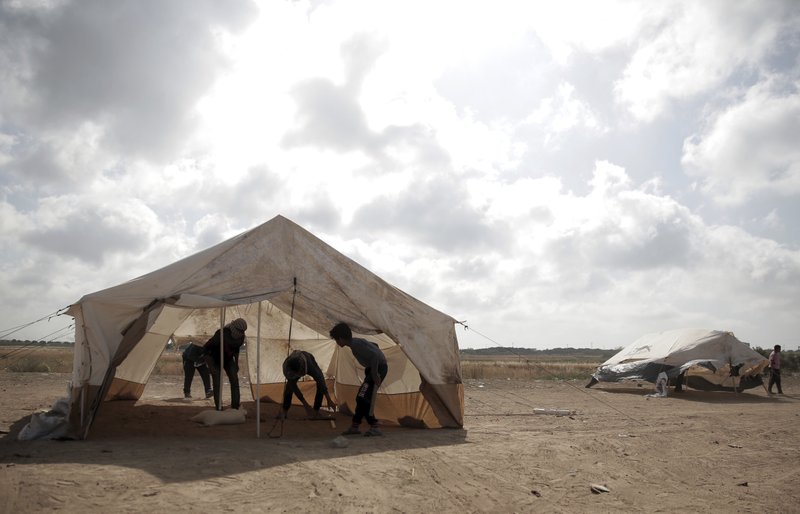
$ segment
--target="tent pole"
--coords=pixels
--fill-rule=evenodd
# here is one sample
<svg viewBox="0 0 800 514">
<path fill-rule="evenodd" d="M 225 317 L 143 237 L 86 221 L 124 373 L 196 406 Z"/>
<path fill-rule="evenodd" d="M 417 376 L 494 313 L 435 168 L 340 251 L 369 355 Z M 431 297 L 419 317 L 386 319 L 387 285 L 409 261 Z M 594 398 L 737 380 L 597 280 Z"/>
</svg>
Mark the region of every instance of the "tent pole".
<svg viewBox="0 0 800 514">
<path fill-rule="evenodd" d="M 220 312 L 220 340 L 219 371 L 219 378 L 218 382 L 219 386 L 218 396 L 219 400 L 219 405 L 218 410 L 223 411 L 223 398 L 222 394 L 223 390 L 223 379 L 224 357 L 224 333 L 225 311 L 225 307 L 221 307 Z"/>
<path fill-rule="evenodd" d="M 260 350 L 261 318 L 262 301 L 258 301 L 257 329 L 256 350 L 257 363 L 256 365 L 257 377 L 255 400 L 256 404 L 256 432 L 257 438 L 260 438 Z"/>
</svg>

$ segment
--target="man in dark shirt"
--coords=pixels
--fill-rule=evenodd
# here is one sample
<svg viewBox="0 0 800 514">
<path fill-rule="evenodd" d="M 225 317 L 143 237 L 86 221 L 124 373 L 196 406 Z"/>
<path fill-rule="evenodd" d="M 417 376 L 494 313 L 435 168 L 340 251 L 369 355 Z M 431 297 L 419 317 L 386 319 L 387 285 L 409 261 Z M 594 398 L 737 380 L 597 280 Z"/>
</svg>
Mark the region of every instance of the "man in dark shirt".
<svg viewBox="0 0 800 514">
<path fill-rule="evenodd" d="M 229 380 L 231 391 L 231 407 L 237 410 L 240 406 L 240 393 L 238 377 L 238 360 L 239 352 L 245 341 L 245 333 L 247 326 L 245 319 L 239 318 L 234 320 L 223 328 L 223 352 L 224 358 L 222 366 Z M 213 383 L 213 392 L 216 409 L 220 410 L 221 401 L 220 394 L 220 329 L 204 345 L 206 356 L 206 361 L 210 369 Z"/>
<path fill-rule="evenodd" d="M 327 401 L 327 405 L 331 410 L 335 410 L 336 404 L 331 398 L 326 384 L 324 374 L 311 353 L 295 349 L 285 360 L 283 364 L 283 373 L 287 380 L 284 390 L 282 410 L 277 417 L 286 419 L 291 403 L 293 394 L 300 400 L 306 410 L 308 417 L 318 417 L 323 395 Z M 305 399 L 298 386 L 298 380 L 306 375 L 311 376 L 316 383 L 316 391 L 313 409 Z"/>
<path fill-rule="evenodd" d="M 378 421 L 373 415 L 373 403 L 376 392 L 387 375 L 388 369 L 386 358 L 376 343 L 360 338 L 353 338 L 351 328 L 345 323 L 339 323 L 330 330 L 330 337 L 335 340 L 339 347 L 349 347 L 354 357 L 365 369 L 365 378 L 357 393 L 356 400 L 356 407 L 351 426 L 342 435 L 356 435 L 361 433 L 359 429 L 362 419 L 366 419 L 370 427 L 363 435 L 368 436 L 379 436 L 383 435 L 378 426 Z"/>
<path fill-rule="evenodd" d="M 191 398 L 191 386 L 195 372 L 198 372 L 202 380 L 206 398 L 210 398 L 213 394 L 209 372 L 205 358 L 205 351 L 203 347 L 190 342 L 182 353 L 182 360 L 184 372 L 184 385 L 183 390 L 185 398 Z"/>
</svg>

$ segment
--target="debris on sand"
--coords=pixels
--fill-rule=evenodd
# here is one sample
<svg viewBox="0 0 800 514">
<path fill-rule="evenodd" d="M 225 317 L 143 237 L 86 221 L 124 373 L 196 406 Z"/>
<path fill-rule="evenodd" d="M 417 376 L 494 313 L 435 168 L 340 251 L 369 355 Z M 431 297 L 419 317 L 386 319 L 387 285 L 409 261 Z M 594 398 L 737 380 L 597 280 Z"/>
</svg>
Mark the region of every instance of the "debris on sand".
<svg viewBox="0 0 800 514">
<path fill-rule="evenodd" d="M 590 488 L 592 492 L 592 493 L 597 494 L 606 493 L 610 492 L 610 489 L 603 485 L 595 484 L 590 484 Z"/>
<path fill-rule="evenodd" d="M 546 408 L 534 408 L 534 414 L 546 415 L 565 416 L 572 416 L 576 414 L 576 412 L 571 410 L 566 409 Z"/>
<path fill-rule="evenodd" d="M 349 446 L 349 440 L 343 436 L 340 435 L 335 438 L 331 441 L 331 446 L 335 447 L 336 448 L 344 448 Z"/>
</svg>

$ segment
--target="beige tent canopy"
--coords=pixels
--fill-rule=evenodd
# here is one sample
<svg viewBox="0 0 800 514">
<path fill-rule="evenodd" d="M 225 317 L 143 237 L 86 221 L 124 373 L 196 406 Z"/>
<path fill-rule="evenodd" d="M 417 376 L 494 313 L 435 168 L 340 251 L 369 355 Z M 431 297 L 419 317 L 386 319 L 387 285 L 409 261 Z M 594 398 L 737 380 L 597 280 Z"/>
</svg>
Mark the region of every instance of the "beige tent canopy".
<svg viewBox="0 0 800 514">
<path fill-rule="evenodd" d="M 454 319 L 397 289 L 286 218 L 278 216 L 268 222 L 210 248 L 129 282 L 84 296 L 66 312 L 76 319 L 74 364 L 69 403 L 69 436 L 85 439 L 102 400 L 139 398 L 168 339 L 204 341 L 226 320 L 242 317 L 248 321 L 246 345 L 252 396 L 263 401 L 280 401 L 283 386 L 282 361 L 291 349 L 302 349 L 313 353 L 328 377 L 331 388 L 345 410 L 354 411 L 354 397 L 363 373 L 349 350 L 340 348 L 328 338 L 328 330 L 340 320 L 348 323 L 356 334 L 379 343 L 387 357 L 390 371 L 378 394 L 374 415 L 384 422 L 423 427 L 459 427 L 463 425 L 463 389 Z M 256 337 L 260 325 L 260 342 Z"/>
</svg>

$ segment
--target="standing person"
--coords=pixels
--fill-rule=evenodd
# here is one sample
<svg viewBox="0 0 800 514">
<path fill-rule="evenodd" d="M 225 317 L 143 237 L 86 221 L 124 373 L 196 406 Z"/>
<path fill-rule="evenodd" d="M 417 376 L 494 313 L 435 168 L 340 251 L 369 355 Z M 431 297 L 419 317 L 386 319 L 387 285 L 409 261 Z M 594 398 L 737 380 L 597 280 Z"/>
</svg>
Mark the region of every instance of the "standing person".
<svg viewBox="0 0 800 514">
<path fill-rule="evenodd" d="M 780 362 L 781 345 L 775 345 L 774 348 L 769 357 L 770 375 L 768 386 L 768 394 L 772 395 L 773 384 L 777 386 L 778 394 L 783 394 L 781 385 Z"/>
<path fill-rule="evenodd" d="M 331 398 L 325 380 L 324 374 L 311 353 L 295 349 L 285 360 L 282 367 L 283 373 L 287 380 L 284 390 L 282 410 L 277 417 L 286 419 L 290 407 L 293 393 L 301 401 L 309 417 L 318 417 L 323 395 L 327 401 L 327 405 L 331 410 L 335 410 L 336 404 Z M 311 376 L 316 383 L 316 391 L 313 409 L 305 399 L 298 386 L 298 380 L 306 375 Z"/>
<path fill-rule="evenodd" d="M 186 347 L 182 353 L 182 358 L 184 373 L 184 385 L 183 390 L 185 398 L 191 398 L 191 385 L 196 371 L 198 372 L 203 382 L 205 394 L 205 398 L 210 398 L 213 394 L 209 372 L 205 357 L 205 350 L 203 347 L 190 342 Z"/>
<path fill-rule="evenodd" d="M 223 328 L 224 342 L 223 350 L 224 358 L 222 365 L 229 380 L 231 392 L 231 407 L 237 410 L 240 406 L 240 394 L 238 376 L 238 360 L 239 352 L 245 341 L 245 332 L 247 328 L 246 320 L 238 317 Z M 220 390 L 220 330 L 217 330 L 213 336 L 205 343 L 206 362 L 209 366 L 213 384 L 213 392 L 216 409 L 219 410 L 221 405 Z"/>
<path fill-rule="evenodd" d="M 387 374 L 388 370 L 386 358 L 376 343 L 360 338 L 353 338 L 351 328 L 345 323 L 339 323 L 330 330 L 330 337 L 335 340 L 339 347 L 349 347 L 354 357 L 365 369 L 365 378 L 358 391 L 356 398 L 356 406 L 351 425 L 342 435 L 355 435 L 360 433 L 359 426 L 365 417 L 370 427 L 363 435 L 368 436 L 380 436 L 384 434 L 377 427 L 378 421 L 372 414 L 374 396 Z"/>
</svg>

